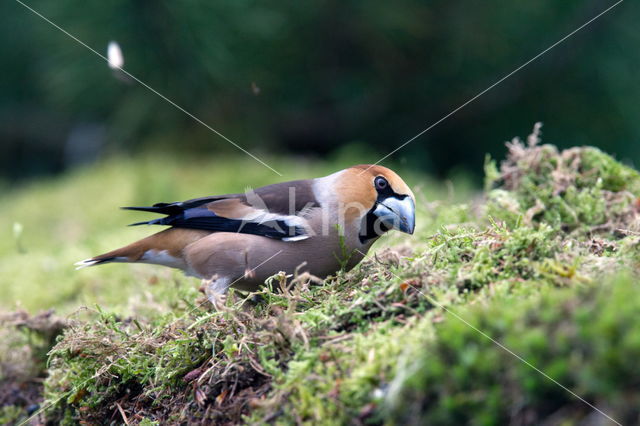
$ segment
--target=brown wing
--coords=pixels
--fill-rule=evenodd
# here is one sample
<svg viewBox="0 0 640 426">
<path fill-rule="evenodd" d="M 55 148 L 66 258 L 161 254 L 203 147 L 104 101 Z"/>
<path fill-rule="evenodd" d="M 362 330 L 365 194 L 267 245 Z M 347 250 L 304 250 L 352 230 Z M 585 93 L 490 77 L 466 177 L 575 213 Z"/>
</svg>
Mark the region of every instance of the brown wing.
<svg viewBox="0 0 640 426">
<path fill-rule="evenodd" d="M 155 212 L 168 215 L 163 218 L 137 223 L 133 225 L 148 224 L 166 225 L 179 228 L 199 229 L 214 232 L 236 232 L 252 234 L 289 241 L 301 240 L 308 237 L 305 219 L 300 214 L 305 209 L 310 209 L 319 206 L 314 196 L 310 181 L 293 181 L 270 185 L 253 190 L 249 190 L 242 194 L 232 194 L 194 199 L 176 203 L 160 203 L 150 207 L 125 207 L 125 209 Z"/>
</svg>

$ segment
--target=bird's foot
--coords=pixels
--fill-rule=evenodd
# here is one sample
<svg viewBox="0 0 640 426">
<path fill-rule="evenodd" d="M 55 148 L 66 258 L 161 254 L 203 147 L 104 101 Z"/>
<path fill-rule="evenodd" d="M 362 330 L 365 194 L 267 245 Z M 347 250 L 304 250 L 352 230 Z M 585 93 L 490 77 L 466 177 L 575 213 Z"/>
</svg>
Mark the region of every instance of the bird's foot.
<svg viewBox="0 0 640 426">
<path fill-rule="evenodd" d="M 214 278 L 216 279 L 203 280 L 204 292 L 210 302 L 216 310 L 221 310 L 225 306 L 227 298 L 226 292 L 227 292 L 229 284 L 229 280 L 222 278 Z"/>
<path fill-rule="evenodd" d="M 225 294 L 214 293 L 210 293 L 206 295 L 215 310 L 219 311 L 223 309 L 226 305 L 227 295 Z"/>
</svg>

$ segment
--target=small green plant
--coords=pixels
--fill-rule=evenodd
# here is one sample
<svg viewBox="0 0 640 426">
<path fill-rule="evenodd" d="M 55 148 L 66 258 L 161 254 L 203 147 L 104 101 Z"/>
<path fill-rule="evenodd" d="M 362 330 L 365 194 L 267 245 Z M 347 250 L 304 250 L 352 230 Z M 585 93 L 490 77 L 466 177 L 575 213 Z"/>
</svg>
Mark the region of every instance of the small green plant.
<svg viewBox="0 0 640 426">
<path fill-rule="evenodd" d="M 334 254 L 335 258 L 336 258 L 340 265 L 340 270 L 345 271 L 356 251 L 354 250 L 349 250 L 345 242 L 345 238 L 343 230 L 340 224 L 336 224 L 335 227 L 339 240 L 339 244 L 341 252 L 340 254 Z"/>
</svg>

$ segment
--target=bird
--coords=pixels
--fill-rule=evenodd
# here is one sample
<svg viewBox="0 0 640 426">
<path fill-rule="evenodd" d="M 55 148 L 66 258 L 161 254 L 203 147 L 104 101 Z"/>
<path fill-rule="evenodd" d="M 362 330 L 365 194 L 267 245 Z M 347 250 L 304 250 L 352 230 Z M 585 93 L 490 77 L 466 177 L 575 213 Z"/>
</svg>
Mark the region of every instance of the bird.
<svg viewBox="0 0 640 426">
<path fill-rule="evenodd" d="M 353 166 L 323 177 L 272 184 L 240 193 L 203 197 L 180 202 L 158 203 L 148 207 L 122 207 L 123 209 L 161 214 L 165 216 L 130 225 L 162 225 L 168 228 L 121 248 L 76 263 L 77 269 L 116 262 L 155 264 L 180 269 L 187 275 L 202 279 L 205 283 L 205 293 L 212 302 L 219 296 L 224 296 L 230 287 L 245 291 L 257 291 L 268 278 L 279 273 L 307 272 L 313 276 L 323 279 L 343 269 L 350 270 L 362 260 L 374 242 L 391 229 L 412 235 L 415 228 L 415 196 L 407 184 L 393 171 L 383 166 L 362 164 Z"/>
</svg>

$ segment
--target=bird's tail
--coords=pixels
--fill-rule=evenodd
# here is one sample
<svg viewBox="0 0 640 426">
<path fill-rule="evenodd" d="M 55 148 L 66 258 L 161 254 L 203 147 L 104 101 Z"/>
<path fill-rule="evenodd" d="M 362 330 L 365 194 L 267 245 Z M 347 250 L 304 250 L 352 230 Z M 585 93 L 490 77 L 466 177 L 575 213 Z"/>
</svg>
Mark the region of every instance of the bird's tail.
<svg viewBox="0 0 640 426">
<path fill-rule="evenodd" d="M 127 263 L 136 262 L 141 258 L 146 250 L 143 248 L 148 245 L 145 243 L 145 239 L 139 241 L 106 253 L 83 260 L 75 263 L 76 269 L 81 269 L 87 267 L 108 263 L 115 262 Z"/>
<path fill-rule="evenodd" d="M 144 263 L 161 264 L 174 267 L 182 262 L 182 250 L 189 244 L 209 234 L 210 232 L 186 229 L 170 228 L 115 250 L 96 256 L 75 263 L 76 269 L 81 269 L 87 267 L 113 262 L 132 263 L 139 262 Z"/>
<path fill-rule="evenodd" d="M 101 255 L 95 257 L 83 260 L 75 263 L 74 266 L 76 266 L 76 270 L 85 268 L 86 267 L 93 266 L 105 263 L 113 262 L 117 261 L 117 257 L 102 257 L 106 255 Z"/>
</svg>

